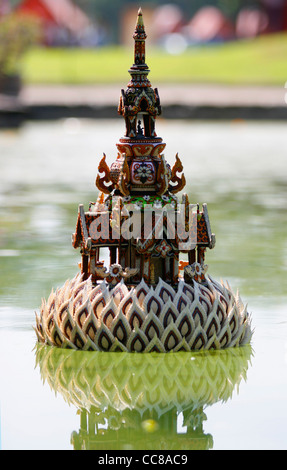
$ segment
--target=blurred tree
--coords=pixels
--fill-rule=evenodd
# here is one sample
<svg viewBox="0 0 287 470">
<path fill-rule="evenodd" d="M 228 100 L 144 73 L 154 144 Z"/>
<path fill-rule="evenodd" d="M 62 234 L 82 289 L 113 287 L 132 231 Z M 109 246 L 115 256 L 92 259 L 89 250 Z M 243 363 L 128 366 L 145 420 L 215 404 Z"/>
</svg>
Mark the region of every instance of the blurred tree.
<svg viewBox="0 0 287 470">
<path fill-rule="evenodd" d="M 20 17 L 14 13 L 12 14 L 6 14 L 0 17 L 0 93 L 5 94 L 15 94 L 19 93 L 21 85 L 21 59 L 30 46 L 37 44 L 41 36 L 41 28 L 39 22 L 33 17 L 26 16 L 24 17 Z"/>
<path fill-rule="evenodd" d="M 240 0 L 218 0 L 217 5 L 218 3 L 218 6 L 223 13 L 230 18 L 234 19 L 236 16 L 243 2 Z"/>
</svg>

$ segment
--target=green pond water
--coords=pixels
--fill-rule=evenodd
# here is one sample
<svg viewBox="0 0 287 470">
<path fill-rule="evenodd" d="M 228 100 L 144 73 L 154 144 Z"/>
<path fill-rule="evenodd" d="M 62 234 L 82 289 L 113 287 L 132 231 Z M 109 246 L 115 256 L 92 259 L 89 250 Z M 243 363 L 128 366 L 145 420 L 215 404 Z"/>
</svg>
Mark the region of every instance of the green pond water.
<svg viewBox="0 0 287 470">
<path fill-rule="evenodd" d="M 35 315 L 44 297 L 78 272 L 79 252 L 71 247 L 71 235 L 75 229 L 78 204 L 96 200 L 97 192 L 94 183 L 100 158 L 105 151 L 109 165 L 117 156 L 115 144 L 123 134 L 124 126 L 121 120 L 92 121 L 69 119 L 50 123 L 28 123 L 18 131 L 0 131 L 0 444 L 2 449 L 160 449 L 287 449 L 287 437 L 287 150 L 286 127 L 285 123 L 158 121 L 157 131 L 166 143 L 165 157 L 172 165 L 177 151 L 183 163 L 190 203 L 208 203 L 211 226 L 217 240 L 215 249 L 207 252 L 206 260 L 211 277 L 228 281 L 234 291 L 238 289 L 251 314 L 254 333 L 251 346 L 217 352 L 164 354 L 86 353 L 78 351 L 65 351 L 37 345 L 34 331 Z"/>
</svg>

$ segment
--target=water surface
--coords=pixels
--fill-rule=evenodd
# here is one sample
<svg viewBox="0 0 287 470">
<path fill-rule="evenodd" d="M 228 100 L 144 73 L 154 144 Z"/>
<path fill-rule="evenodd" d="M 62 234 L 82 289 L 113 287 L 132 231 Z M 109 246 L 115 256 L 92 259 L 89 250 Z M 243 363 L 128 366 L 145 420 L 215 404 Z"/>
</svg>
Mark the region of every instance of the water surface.
<svg viewBox="0 0 287 470">
<path fill-rule="evenodd" d="M 110 164 L 117 156 L 115 143 L 123 134 L 123 121 L 85 121 L 70 119 L 51 123 L 28 123 L 19 131 L 0 131 L 0 369 L 1 449 L 68 449 L 88 447 L 102 449 L 158 448 L 259 449 L 286 449 L 287 389 L 287 259 L 286 216 L 287 194 L 286 132 L 284 123 L 231 122 L 219 123 L 159 120 L 157 130 L 167 144 L 164 156 L 172 165 L 177 151 L 183 163 L 190 202 L 208 204 L 212 230 L 216 234 L 217 245 L 206 257 L 210 274 L 217 279 L 227 279 L 234 290 L 238 288 L 252 315 L 255 331 L 251 348 L 209 354 L 143 355 L 112 355 L 104 353 L 85 354 L 37 347 L 34 331 L 34 312 L 50 291 L 78 272 L 79 253 L 71 247 L 71 235 L 75 228 L 78 204 L 96 200 L 97 192 L 94 183 L 100 158 L 104 151 Z"/>
</svg>

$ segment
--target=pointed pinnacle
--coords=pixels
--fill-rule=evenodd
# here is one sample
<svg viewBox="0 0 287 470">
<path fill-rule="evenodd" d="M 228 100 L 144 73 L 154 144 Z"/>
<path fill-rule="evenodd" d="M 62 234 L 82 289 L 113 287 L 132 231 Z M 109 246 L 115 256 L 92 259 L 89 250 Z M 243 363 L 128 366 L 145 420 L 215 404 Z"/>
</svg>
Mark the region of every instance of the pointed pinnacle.
<svg viewBox="0 0 287 470">
<path fill-rule="evenodd" d="M 141 7 L 138 11 L 137 21 L 136 22 L 135 31 L 133 37 L 135 39 L 141 40 L 145 40 L 147 36 L 145 32 L 145 28 L 143 18 Z"/>
<path fill-rule="evenodd" d="M 136 31 L 139 27 L 140 30 L 144 30 L 144 26 L 142 10 L 143 9 L 139 8 L 138 13 L 136 24 Z"/>
</svg>

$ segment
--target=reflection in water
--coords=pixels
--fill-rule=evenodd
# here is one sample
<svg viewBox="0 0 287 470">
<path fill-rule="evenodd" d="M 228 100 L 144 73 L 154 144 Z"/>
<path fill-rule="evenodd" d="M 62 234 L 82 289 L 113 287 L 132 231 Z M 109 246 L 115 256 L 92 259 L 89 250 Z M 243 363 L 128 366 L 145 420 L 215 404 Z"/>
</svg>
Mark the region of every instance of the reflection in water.
<svg viewBox="0 0 287 470">
<path fill-rule="evenodd" d="M 213 447 L 213 436 L 204 432 L 203 421 L 207 419 L 203 409 L 217 402 L 225 402 L 232 397 L 233 391 L 246 377 L 252 354 L 251 346 L 210 352 L 157 354 L 158 353 L 144 354 L 89 352 L 59 349 L 41 345 L 36 345 L 36 363 L 40 368 L 41 376 L 56 393 L 60 393 L 68 403 L 76 406 L 80 414 L 80 430 L 72 433 L 71 441 L 75 449 L 115 450 L 141 449 L 146 450 L 174 450 L 209 449 Z"/>
</svg>

